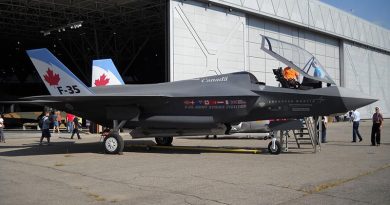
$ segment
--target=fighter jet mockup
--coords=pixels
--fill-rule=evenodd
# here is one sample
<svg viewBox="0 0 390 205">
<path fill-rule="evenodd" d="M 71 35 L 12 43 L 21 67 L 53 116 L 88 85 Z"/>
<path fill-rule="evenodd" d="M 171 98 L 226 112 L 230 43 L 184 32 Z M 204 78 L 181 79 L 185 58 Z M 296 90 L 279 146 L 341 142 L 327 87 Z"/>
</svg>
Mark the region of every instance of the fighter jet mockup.
<svg viewBox="0 0 390 205">
<path fill-rule="evenodd" d="M 109 153 L 117 153 L 122 151 L 124 146 L 123 139 L 118 133 L 119 128 L 125 127 L 133 129 L 131 134 L 134 138 L 141 137 L 156 137 L 156 142 L 161 145 L 171 145 L 174 136 L 217 134 L 226 134 L 230 132 L 232 126 L 244 122 L 260 120 L 284 118 L 301 118 L 311 116 L 323 116 L 359 108 L 377 101 L 369 96 L 345 88 L 334 86 L 307 89 L 310 84 L 302 83 L 302 89 L 296 89 L 268 86 L 257 80 L 255 76 L 247 72 L 240 72 L 165 83 L 141 85 L 118 85 L 95 87 L 89 88 L 83 83 L 53 55 L 45 48 L 26 51 L 29 56 L 51 95 L 22 98 L 28 103 L 48 106 L 74 114 L 106 126 L 111 126 L 113 121 L 113 131 L 104 139 L 105 151 Z M 303 75 L 312 82 L 321 80 L 330 84 L 335 84 L 324 71 L 322 77 L 312 77 L 309 72 L 302 70 Z M 275 52 L 270 48 L 268 52 Z M 311 62 L 316 59 L 311 58 Z"/>
<path fill-rule="evenodd" d="M 113 62 L 112 59 L 100 59 L 98 60 L 93 60 L 92 71 L 92 81 L 91 83 L 92 87 L 100 86 L 121 85 L 125 84 Z M 257 120 L 259 121 L 242 122 L 237 125 L 232 126 L 230 134 L 241 133 L 269 133 L 270 131 L 268 126 L 270 121 L 268 120 Z"/>
</svg>

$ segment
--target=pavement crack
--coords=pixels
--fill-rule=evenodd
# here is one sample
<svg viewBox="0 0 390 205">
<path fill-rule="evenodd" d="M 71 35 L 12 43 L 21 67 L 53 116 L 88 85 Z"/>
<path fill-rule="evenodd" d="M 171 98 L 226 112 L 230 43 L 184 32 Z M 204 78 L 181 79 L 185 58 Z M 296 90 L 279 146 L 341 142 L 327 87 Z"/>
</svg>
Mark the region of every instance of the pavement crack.
<svg viewBox="0 0 390 205">
<path fill-rule="evenodd" d="M 301 189 L 292 188 L 291 186 L 278 185 L 272 184 L 266 184 L 266 185 L 275 187 L 280 188 L 287 189 L 299 192 L 308 193 L 306 192 Z"/>
<path fill-rule="evenodd" d="M 231 204 L 219 201 L 219 200 L 205 198 L 195 195 L 191 194 L 187 194 L 173 191 L 174 192 L 169 192 L 172 194 L 178 194 L 183 196 L 192 197 L 200 200 L 214 202 L 219 204 L 230 205 L 231 205 Z M 185 202 L 191 204 L 191 203 L 186 200 L 188 199 L 185 199 Z"/>
<path fill-rule="evenodd" d="M 326 196 L 333 197 L 341 199 L 352 200 L 350 201 L 362 203 L 371 204 L 370 202 L 361 201 L 345 197 L 336 196 L 324 193 L 322 192 L 328 189 L 334 188 L 341 185 L 352 181 L 360 178 L 366 176 L 374 174 L 374 173 L 385 169 L 390 168 L 390 164 L 386 164 L 386 165 L 380 167 L 373 170 L 362 173 L 350 178 L 342 179 L 337 180 L 326 183 L 320 184 L 310 189 L 305 188 L 301 189 L 294 189 L 288 186 L 282 186 L 278 185 L 268 184 L 266 185 L 274 186 L 276 187 L 289 189 L 305 193 L 305 194 L 297 198 L 289 200 L 290 201 L 278 203 L 281 204 L 288 204 L 292 201 L 306 197 L 314 194 Z"/>
<path fill-rule="evenodd" d="M 237 186 L 241 184 L 236 183 L 228 182 L 221 180 L 208 178 L 206 177 L 196 175 L 192 175 L 190 176 L 198 178 L 211 181 L 215 182 L 219 182 L 220 183 L 232 185 Z"/>
<path fill-rule="evenodd" d="M 187 177 L 177 177 L 163 176 L 147 175 L 146 175 L 142 173 L 136 173 L 139 175 L 133 178 L 135 179 L 140 177 L 145 178 L 155 178 L 170 179 L 176 179 L 180 178 L 184 179 Z"/>
<path fill-rule="evenodd" d="M 349 182 L 360 178 L 366 176 L 374 174 L 376 172 L 386 169 L 390 167 L 390 164 L 387 164 L 383 166 L 376 169 L 359 174 L 353 177 L 348 178 L 344 178 L 335 180 L 317 185 L 311 188 L 304 188 L 300 190 L 309 194 L 317 193 L 331 188 L 336 187 Z"/>
<path fill-rule="evenodd" d="M 184 200 L 185 203 L 191 205 L 195 205 L 191 203 L 187 200 L 187 199 L 186 197 Z"/>
<path fill-rule="evenodd" d="M 337 198 L 342 199 L 348 200 L 361 203 L 371 204 L 370 202 L 362 201 L 346 197 L 336 196 L 330 194 L 322 193 L 317 193 L 315 194 L 326 196 Z"/>
<path fill-rule="evenodd" d="M 38 167 L 53 170 L 53 171 L 76 175 L 93 179 L 112 183 L 116 183 L 120 184 L 143 191 L 159 191 L 159 192 L 182 196 L 187 197 L 193 197 L 198 199 L 201 200 L 213 202 L 221 204 L 230 205 L 230 204 L 216 200 L 213 199 L 203 198 L 199 196 L 191 194 L 188 194 L 172 190 L 166 189 L 160 188 L 162 187 L 144 185 L 140 185 L 112 179 L 107 179 L 103 178 L 80 173 L 78 172 L 63 170 L 56 168 L 48 166 L 34 164 L 26 162 L 22 162 L 13 160 L 5 159 L 1 157 L 0 158 L 0 159 L 8 162 L 28 166 Z M 58 182 L 63 182 L 59 180 L 54 180 L 49 178 L 46 179 L 51 181 Z"/>
<path fill-rule="evenodd" d="M 113 183 L 112 182 L 128 186 L 131 188 L 135 188 L 141 190 L 145 190 L 141 188 L 160 188 L 158 187 L 150 186 L 140 185 L 129 183 L 122 181 L 112 179 L 108 179 L 89 175 L 77 172 L 59 169 L 60 168 L 49 167 L 51 166 L 38 165 L 26 162 L 23 162 L 12 160 L 1 158 L 0 159 L 13 163 L 30 166 L 44 168 L 52 170 L 57 172 L 61 172 L 63 173 L 77 175 L 101 181 L 109 182 Z"/>
</svg>

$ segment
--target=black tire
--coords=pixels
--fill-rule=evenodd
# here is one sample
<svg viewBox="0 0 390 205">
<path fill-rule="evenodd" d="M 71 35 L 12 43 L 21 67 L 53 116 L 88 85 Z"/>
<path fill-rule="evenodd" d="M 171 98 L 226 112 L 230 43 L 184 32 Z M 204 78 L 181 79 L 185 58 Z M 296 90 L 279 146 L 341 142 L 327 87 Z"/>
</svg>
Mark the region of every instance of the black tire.
<svg viewBox="0 0 390 205">
<path fill-rule="evenodd" d="M 105 152 L 105 153 L 110 154 L 120 154 L 123 152 L 124 146 L 124 142 L 122 137 L 117 133 L 109 133 L 108 136 L 104 138 L 103 144 Z"/>
<path fill-rule="evenodd" d="M 275 149 L 272 149 L 272 141 L 271 141 L 268 146 L 268 150 L 270 154 L 276 155 L 280 154 L 281 150 L 281 146 L 279 142 L 280 141 L 275 141 Z"/>
<path fill-rule="evenodd" d="M 155 137 L 156 144 L 162 146 L 171 146 L 173 141 L 173 137 Z"/>
</svg>

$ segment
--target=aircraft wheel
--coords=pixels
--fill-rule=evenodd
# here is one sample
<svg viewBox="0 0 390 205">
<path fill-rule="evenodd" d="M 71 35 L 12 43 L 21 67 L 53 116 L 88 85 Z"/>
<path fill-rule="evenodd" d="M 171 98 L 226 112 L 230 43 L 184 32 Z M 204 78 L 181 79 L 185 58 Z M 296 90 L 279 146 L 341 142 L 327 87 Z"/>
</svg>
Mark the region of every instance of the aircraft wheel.
<svg viewBox="0 0 390 205">
<path fill-rule="evenodd" d="M 272 155 L 276 155 L 280 154 L 281 150 L 281 146 L 279 142 L 280 141 L 275 141 L 275 149 L 272 148 L 272 141 L 271 141 L 268 146 L 268 149 L 269 153 L 274 154 Z"/>
<path fill-rule="evenodd" d="M 156 140 L 157 145 L 164 146 L 170 146 L 172 145 L 173 137 L 155 137 L 155 142 Z"/>
<path fill-rule="evenodd" d="M 117 133 L 110 133 L 104 140 L 104 145 L 105 153 L 110 154 L 121 154 L 124 148 L 124 142 L 122 137 Z"/>
</svg>

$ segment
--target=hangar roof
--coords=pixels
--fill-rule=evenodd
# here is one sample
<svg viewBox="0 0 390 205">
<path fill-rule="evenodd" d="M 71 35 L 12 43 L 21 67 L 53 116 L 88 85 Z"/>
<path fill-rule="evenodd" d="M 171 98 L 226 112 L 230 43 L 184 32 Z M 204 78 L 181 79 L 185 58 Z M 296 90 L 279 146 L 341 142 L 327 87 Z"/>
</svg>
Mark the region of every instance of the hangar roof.
<svg viewBox="0 0 390 205">
<path fill-rule="evenodd" d="M 0 85 L 4 88 L 10 88 L 0 90 L 1 95 L 10 95 L 12 90 L 19 95 L 43 94 L 45 90 L 25 51 L 29 49 L 40 48 L 48 48 L 58 58 L 87 85 L 91 82 L 92 59 L 112 58 L 123 78 L 126 83 L 141 83 L 162 82 L 166 81 L 165 69 L 166 65 L 165 46 L 165 39 L 167 0 L 161 0 L 19 0 L 1 0 L 0 5 L 0 39 L 2 47 L 0 51 Z M 9 93 L 4 94 L 6 89 Z M 32 91 L 34 87 L 36 91 Z"/>
<path fill-rule="evenodd" d="M 359 43 L 379 49 L 390 52 L 390 31 L 384 28 L 358 17 L 317 0 L 248 0 L 244 1 L 234 0 L 209 0 L 209 1 L 220 5 L 224 5 L 229 7 L 238 9 L 255 15 L 259 15 L 296 25 L 304 27 L 344 39 Z"/>
<path fill-rule="evenodd" d="M 137 30 L 137 35 L 143 35 L 146 33 L 153 33 L 153 29 L 161 29 L 161 23 L 165 20 L 164 13 L 161 12 L 161 7 L 165 7 L 165 0 L 150 0 L 146 1 L 140 0 L 118 0 L 114 1 L 100 0 L 10 0 L 0 1 L 0 34 L 18 37 L 21 36 L 33 38 L 37 36 L 41 36 L 46 32 L 57 32 L 63 28 L 70 29 L 72 23 L 83 21 L 83 26 L 89 25 L 94 27 L 99 30 L 107 30 L 111 31 L 122 30 L 126 30 L 130 32 Z"/>
</svg>

